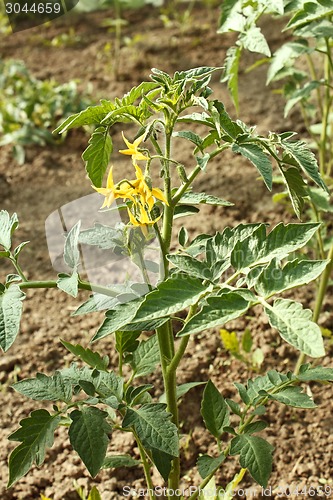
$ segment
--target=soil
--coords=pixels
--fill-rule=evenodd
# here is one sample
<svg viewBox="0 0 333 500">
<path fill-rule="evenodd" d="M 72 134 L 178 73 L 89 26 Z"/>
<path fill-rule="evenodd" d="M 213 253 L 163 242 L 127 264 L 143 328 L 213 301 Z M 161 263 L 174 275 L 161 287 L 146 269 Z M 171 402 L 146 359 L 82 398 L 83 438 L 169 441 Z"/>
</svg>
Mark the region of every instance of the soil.
<svg viewBox="0 0 333 500">
<path fill-rule="evenodd" d="M 222 65 L 227 48 L 233 43 L 233 35 L 221 36 L 216 33 L 219 7 L 195 5 L 188 20 L 182 18 L 182 9 L 177 6 L 177 17 L 163 24 L 160 10 L 150 7 L 124 13 L 127 24 L 123 29 L 118 72 L 111 52 L 114 36 L 101 22 L 114 16 L 112 11 L 68 15 L 49 24 L 2 37 L 0 57 L 21 59 L 37 78 L 54 78 L 61 83 L 76 78 L 82 91 L 92 86 L 92 100 L 119 98 L 131 88 L 149 77 L 150 68 L 155 67 L 171 73 L 192 67 Z M 6 490 L 8 475 L 7 459 L 15 444 L 6 437 L 18 427 L 18 422 L 38 406 L 35 402 L 25 399 L 10 388 L 11 383 L 41 371 L 48 374 L 69 365 L 73 358 L 59 343 L 59 338 L 86 346 L 103 319 L 103 312 L 75 317 L 70 315 L 79 302 L 56 290 L 28 290 L 20 333 L 14 346 L 0 358 L 0 443 L 0 500 L 37 500 L 41 493 L 55 500 L 78 500 L 73 481 L 85 488 L 97 485 L 104 500 L 124 498 L 123 489 L 128 484 L 137 491 L 143 487 L 141 468 L 103 470 L 93 481 L 72 450 L 64 428 L 57 432 L 54 444 L 41 468 L 35 467 L 11 489 Z M 25 165 L 20 166 L 12 159 L 10 145 L 0 150 L 0 186 L 1 208 L 18 214 L 20 220 L 17 241 L 31 240 L 22 255 L 21 264 L 30 279 L 55 279 L 45 239 L 45 220 L 58 207 L 91 193 L 90 183 L 85 175 L 81 154 L 86 147 L 88 135 L 82 130 L 74 130 L 59 146 L 28 147 Z M 267 491 L 261 491 L 247 473 L 242 484 L 247 493 L 239 493 L 237 498 L 320 498 L 311 495 L 309 487 L 330 486 L 332 493 L 325 498 L 333 498 L 333 411 L 332 386 L 313 384 L 311 390 L 318 409 L 305 411 L 271 404 L 265 418 L 270 425 L 263 434 L 275 448 L 273 470 Z M 200 178 L 196 188 L 232 201 L 236 206 L 220 208 L 203 207 L 197 216 L 181 220 L 192 236 L 203 229 L 208 233 L 243 222 L 264 221 L 271 224 L 296 220 L 282 205 L 276 205 L 251 165 L 239 157 L 227 155 L 213 162 L 208 173 Z M 223 348 L 217 330 L 194 337 L 179 370 L 179 383 L 211 378 L 227 398 L 236 394 L 232 381 L 244 382 L 255 374 L 243 363 L 230 357 Z M 257 125 L 259 132 L 294 130 L 303 134 L 302 120 L 296 111 L 284 120 L 282 98 L 265 85 L 265 68 L 260 67 L 248 74 L 242 69 L 240 77 L 240 118 L 249 125 Z M 196 485 L 200 480 L 194 464 L 199 453 L 216 453 L 215 445 L 203 428 L 200 412 L 201 389 L 196 387 L 182 399 L 180 414 L 184 437 L 183 458 L 184 486 Z M 270 369 L 293 370 L 298 353 L 282 341 L 257 310 L 227 326 L 239 334 L 250 327 L 256 346 L 262 348 L 264 355 L 263 371 Z M 109 451 L 138 455 L 138 450 L 130 440 L 114 433 Z M 267 21 L 262 24 L 273 51 L 282 42 L 281 25 Z M 78 38 L 73 45 L 55 47 L 46 43 L 73 27 Z M 214 76 L 212 84 L 216 96 L 224 102 L 228 111 L 235 116 L 226 87 Z M 225 485 L 238 470 L 236 460 L 226 460 L 218 477 L 218 484 Z M 112 367 L 117 361 L 112 337 L 94 345 L 110 355 Z M 315 289 L 309 286 L 297 294 L 305 306 L 314 307 Z M 327 297 L 320 324 L 332 330 L 331 297 Z M 125 158 L 115 160 L 115 171 L 129 172 L 130 164 Z M 115 151 L 122 147 L 121 127 L 114 127 Z M 161 393 L 161 373 L 157 372 L 153 375 L 156 397 Z M 326 366 L 331 365 L 332 347 L 327 344 L 327 355 L 321 362 Z M 242 62 L 243 69 L 255 60 L 249 53 Z M 9 269 L 1 262 L 1 280 Z M 183 149 L 184 161 L 190 156 L 190 150 Z M 88 294 L 80 292 L 79 300 L 84 301 Z M 283 490 L 285 485 L 292 485 L 290 490 Z M 158 475 L 155 483 L 162 484 Z"/>
</svg>

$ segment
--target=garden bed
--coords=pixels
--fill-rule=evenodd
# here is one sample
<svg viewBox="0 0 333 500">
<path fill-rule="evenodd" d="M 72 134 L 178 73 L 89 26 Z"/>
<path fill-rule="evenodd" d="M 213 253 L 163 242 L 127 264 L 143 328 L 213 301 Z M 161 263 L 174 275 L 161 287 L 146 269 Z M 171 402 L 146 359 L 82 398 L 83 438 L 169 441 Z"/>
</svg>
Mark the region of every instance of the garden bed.
<svg viewBox="0 0 333 500">
<path fill-rule="evenodd" d="M 103 19 L 114 14 L 110 11 L 72 15 L 43 26 L 3 37 L 0 54 L 2 58 L 22 59 L 34 76 L 42 79 L 53 78 L 62 83 L 76 78 L 82 91 L 92 86 L 91 99 L 97 103 L 100 98 L 110 99 L 122 95 L 143 80 L 148 80 L 150 68 L 156 67 L 169 73 L 198 66 L 221 66 L 233 38 L 216 34 L 219 7 L 196 6 L 185 23 L 180 18 L 162 23 L 159 9 L 147 8 L 123 14 L 128 23 L 124 28 L 118 75 L 115 79 L 112 46 L 114 35 L 102 26 Z M 5 490 L 8 474 L 7 458 L 14 445 L 6 438 L 36 406 L 12 390 L 10 384 L 25 377 L 34 376 L 37 370 L 49 373 L 69 365 L 73 357 L 59 344 L 59 338 L 86 346 L 103 319 L 104 313 L 74 317 L 69 316 L 79 302 L 56 290 L 38 291 L 29 290 L 25 301 L 21 332 L 14 346 L 0 358 L 0 437 L 1 499 L 38 500 L 40 492 L 55 500 L 74 500 L 78 498 L 73 481 L 82 486 L 97 485 L 104 500 L 123 498 L 123 489 L 127 484 L 138 490 L 143 487 L 141 469 L 120 469 L 102 472 L 92 481 L 71 447 L 62 429 L 42 468 L 35 468 L 9 490 Z M 20 220 L 19 241 L 31 240 L 22 257 L 22 264 L 30 279 L 54 279 L 45 238 L 45 221 L 49 214 L 62 205 L 92 192 L 90 182 L 85 176 L 81 155 L 86 146 L 88 136 L 81 130 L 69 133 L 64 143 L 54 146 L 27 148 L 25 163 L 20 166 L 12 159 L 10 145 L 0 149 L 0 186 L 1 208 L 18 214 Z M 271 405 L 265 417 L 271 424 L 265 436 L 275 447 L 273 472 L 265 492 L 247 475 L 243 484 L 249 498 L 307 498 L 307 488 L 328 485 L 333 489 L 333 409 L 332 386 L 315 384 L 311 388 L 315 402 L 320 406 L 314 410 L 301 410 Z M 233 207 L 203 207 L 195 218 L 179 219 L 193 235 L 198 228 L 212 234 L 226 225 L 233 226 L 241 222 L 296 222 L 295 216 L 281 205 L 276 205 L 260 179 L 253 185 L 253 167 L 240 157 L 226 156 L 211 163 L 210 170 L 200 181 L 200 190 L 236 203 Z M 236 392 L 229 380 L 244 382 L 253 375 L 243 363 L 232 358 L 223 348 L 218 331 L 209 331 L 192 339 L 179 371 L 179 383 L 206 379 L 211 373 L 216 387 L 224 390 L 224 396 L 231 397 Z M 302 134 L 302 120 L 296 111 L 284 120 L 282 98 L 265 85 L 265 70 L 259 67 L 251 73 L 240 72 L 240 119 L 251 125 L 257 125 L 259 132 L 295 130 Z M 199 483 L 199 477 L 194 466 L 199 453 L 212 452 L 214 444 L 202 428 L 200 409 L 201 387 L 196 387 L 184 397 L 180 409 L 182 425 L 185 474 L 184 487 Z M 282 340 L 254 310 L 246 317 L 228 324 L 228 329 L 241 333 L 247 328 L 251 329 L 255 344 L 264 351 L 263 371 L 279 367 L 293 370 L 298 354 Z M 212 87 L 231 115 L 235 116 L 226 87 L 214 75 Z M 114 434 L 110 451 L 138 453 L 133 444 Z M 262 25 L 273 47 L 279 44 L 281 27 L 269 21 Z M 332 299 L 328 293 L 321 321 L 322 326 L 333 330 Z M 76 38 L 74 43 L 58 47 L 49 42 L 74 27 Z M 315 287 L 310 286 L 296 293 L 305 306 L 314 307 Z M 225 485 L 236 472 L 236 462 L 229 461 L 218 477 L 219 484 Z M 110 356 L 111 364 L 116 362 L 113 338 L 99 342 Z M 116 159 L 113 167 L 126 174 L 130 164 L 124 159 Z M 116 151 L 122 147 L 121 127 L 117 126 L 114 142 Z M 332 346 L 327 344 L 327 354 L 323 361 L 324 366 L 331 366 Z M 283 492 L 286 485 L 298 487 L 299 493 Z M 183 150 L 184 162 L 190 156 L 191 147 Z M 158 397 L 160 373 L 155 373 Z M 88 295 L 81 291 L 79 297 L 83 301 Z M 1 279 L 8 269 L 1 267 Z M 253 62 L 250 55 L 244 64 Z"/>
</svg>

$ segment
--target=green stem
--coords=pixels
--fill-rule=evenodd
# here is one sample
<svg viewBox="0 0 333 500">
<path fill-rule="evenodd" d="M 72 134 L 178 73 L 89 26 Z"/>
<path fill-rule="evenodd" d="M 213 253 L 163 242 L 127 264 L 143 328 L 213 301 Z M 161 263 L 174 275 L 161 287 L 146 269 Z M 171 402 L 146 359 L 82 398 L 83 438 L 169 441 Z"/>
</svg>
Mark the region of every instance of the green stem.
<svg viewBox="0 0 333 500">
<path fill-rule="evenodd" d="M 313 60 L 310 54 L 307 54 L 306 56 L 308 63 L 309 68 L 311 77 L 314 81 L 318 81 L 319 80 Z M 323 113 L 323 107 L 322 98 L 321 94 L 320 87 L 317 87 L 316 91 L 317 95 L 317 98 L 318 106 L 322 117 Z"/>
<path fill-rule="evenodd" d="M 219 465 L 201 482 L 199 486 L 196 490 L 188 499 L 189 500 L 193 500 L 197 499 L 203 489 L 209 482 L 216 473 L 217 471 L 220 467 L 220 465 Z M 230 449 L 230 444 L 223 452 L 226 457 L 229 453 Z"/>
<path fill-rule="evenodd" d="M 79 289 L 91 291 L 99 293 L 108 296 L 115 297 L 120 294 L 106 287 L 99 285 L 86 282 L 79 280 L 78 285 Z M 53 280 L 48 280 L 46 281 L 25 281 L 19 284 L 20 288 L 22 289 L 33 288 L 31 289 L 44 288 L 57 288 L 57 281 Z"/>
<path fill-rule="evenodd" d="M 133 430 L 133 433 L 137 442 L 144 471 L 147 487 L 148 487 L 149 497 L 150 500 L 156 500 L 156 497 L 154 491 L 154 486 L 151 478 L 150 471 L 150 466 L 147 460 L 145 450 L 139 438 L 135 432 Z"/>
<path fill-rule="evenodd" d="M 325 258 L 325 253 L 323 239 L 321 233 L 321 229 L 320 227 L 316 234 L 319 252 L 320 258 L 324 260 Z M 320 219 L 319 212 L 316 206 L 312 201 L 311 204 L 315 217 L 316 222 L 320 223 L 322 222 Z"/>
<path fill-rule="evenodd" d="M 18 274 L 21 278 L 24 281 L 22 282 L 26 282 L 28 281 L 24 274 L 23 270 L 22 269 L 17 260 L 18 259 L 15 259 L 13 255 L 9 255 L 11 256 L 9 258 L 16 270 Z"/>
<path fill-rule="evenodd" d="M 330 277 L 333 267 L 333 244 L 328 253 L 327 258 L 329 262 L 321 276 L 319 287 L 318 291 L 314 310 L 313 315 L 313 321 L 317 323 L 320 316 L 321 311 L 323 303 L 326 293 Z M 306 360 L 306 353 L 300 353 L 300 354 L 295 367 L 294 373 L 296 376 L 299 372 L 301 366 Z"/>
<path fill-rule="evenodd" d="M 177 190 L 173 197 L 173 201 L 174 205 L 178 203 L 178 202 L 197 176 L 202 170 L 200 166 L 196 166 L 193 170 L 189 175 L 187 181 L 182 184 Z M 210 159 L 214 158 L 216 156 L 220 153 L 225 149 L 229 148 L 229 144 L 220 147 L 216 149 L 212 152 L 210 154 Z"/>
</svg>

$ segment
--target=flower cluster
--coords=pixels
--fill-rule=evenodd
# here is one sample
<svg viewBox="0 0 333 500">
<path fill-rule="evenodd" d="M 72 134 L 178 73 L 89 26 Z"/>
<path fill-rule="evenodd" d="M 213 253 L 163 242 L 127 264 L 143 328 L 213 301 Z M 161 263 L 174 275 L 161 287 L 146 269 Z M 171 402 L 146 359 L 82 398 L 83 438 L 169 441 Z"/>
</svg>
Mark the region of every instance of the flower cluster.
<svg viewBox="0 0 333 500">
<path fill-rule="evenodd" d="M 113 170 L 111 166 L 108 176 L 106 188 L 97 188 L 93 186 L 94 190 L 106 197 L 101 208 L 110 207 L 113 202 L 116 198 L 121 198 L 125 201 L 129 201 L 127 208 L 130 222 L 134 226 L 140 226 L 144 234 L 147 234 L 147 225 L 151 225 L 158 221 L 160 217 L 152 218 L 151 211 L 155 203 L 156 199 L 168 204 L 164 194 L 159 188 L 153 188 L 149 186 L 141 169 L 138 165 L 137 161 L 150 159 L 137 149 L 144 138 L 143 134 L 132 143 L 127 140 L 122 133 L 124 141 L 128 149 L 118 151 L 126 155 L 131 155 L 137 179 L 131 180 L 124 179 L 115 185 L 113 178 Z"/>
</svg>

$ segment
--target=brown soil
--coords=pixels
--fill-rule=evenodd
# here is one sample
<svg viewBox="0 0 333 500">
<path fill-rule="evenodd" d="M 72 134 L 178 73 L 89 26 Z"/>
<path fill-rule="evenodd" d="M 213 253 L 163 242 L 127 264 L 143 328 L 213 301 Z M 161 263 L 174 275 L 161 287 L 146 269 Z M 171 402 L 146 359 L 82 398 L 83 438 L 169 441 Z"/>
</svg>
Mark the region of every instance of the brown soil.
<svg viewBox="0 0 333 500">
<path fill-rule="evenodd" d="M 1 57 L 22 59 L 36 77 L 53 78 L 61 82 L 79 78 L 82 90 L 92 83 L 94 99 L 120 97 L 133 86 L 148 79 L 150 68 L 155 67 L 170 72 L 203 65 L 220 66 L 233 37 L 216 35 L 216 20 L 219 14 L 218 8 L 196 6 L 186 24 L 175 20 L 167 28 L 162 23 L 159 11 L 151 8 L 124 14 L 129 23 L 123 30 L 124 43 L 121 49 L 118 75 L 115 79 L 113 59 L 105 47 L 107 43 L 113 43 L 113 36 L 100 23 L 113 12 L 99 12 L 87 15 L 71 15 L 44 26 L 12 34 L 1 41 Z M 1 417 L 0 440 L 1 500 L 22 499 L 38 499 L 41 493 L 56 500 L 78 500 L 73 481 L 85 487 L 97 484 L 104 500 L 124 498 L 122 492 L 125 484 L 137 489 L 143 487 L 141 469 L 104 471 L 92 480 L 71 448 L 64 429 L 60 430 L 41 470 L 36 467 L 8 491 L 5 487 L 8 476 L 7 458 L 14 445 L 6 438 L 37 405 L 22 397 L 9 387 L 13 381 L 35 375 L 36 371 L 50 373 L 69 364 L 73 359 L 59 343 L 59 337 L 71 342 L 86 345 L 103 318 L 103 312 L 88 316 L 70 317 L 78 302 L 57 290 L 29 291 L 25 301 L 21 332 L 14 346 L 0 358 Z M 21 226 L 17 233 L 18 242 L 29 239 L 31 243 L 22 254 L 22 265 L 31 279 L 54 279 L 55 273 L 50 264 L 46 243 L 44 225 L 46 217 L 63 204 L 91 193 L 90 183 L 85 176 L 81 155 L 88 139 L 83 130 L 71 132 L 63 144 L 56 147 L 28 148 L 26 163 L 20 167 L 12 160 L 9 147 L 3 147 L 0 153 L 0 185 L 1 209 L 18 212 Z M 244 488 L 253 488 L 251 492 L 237 498 L 304 498 L 312 496 L 303 487 L 330 485 L 333 489 L 332 387 L 315 385 L 311 387 L 318 409 L 306 411 L 271 405 L 265 418 L 270 424 L 265 436 L 275 447 L 273 472 L 269 482 L 272 491 L 261 492 L 249 475 L 245 476 Z M 282 206 L 273 204 L 270 194 L 256 177 L 254 169 L 240 158 L 226 155 L 223 160 L 214 161 L 208 174 L 200 179 L 197 189 L 234 201 L 235 207 L 213 209 L 205 206 L 198 216 L 181 220 L 192 234 L 199 231 L 212 232 L 240 222 L 266 221 L 271 224 L 294 219 Z M 230 358 L 223 349 L 217 331 L 194 337 L 179 371 L 179 382 L 212 379 L 227 398 L 235 394 L 232 381 L 244 382 L 254 375 L 240 362 Z M 280 97 L 265 87 L 265 70 L 261 68 L 249 74 L 242 72 L 240 79 L 241 101 L 241 119 L 249 124 L 257 124 L 260 132 L 291 130 L 302 132 L 302 124 L 296 112 L 287 120 L 283 119 L 283 103 Z M 199 477 L 194 464 L 199 453 L 214 453 L 214 443 L 204 431 L 200 414 L 201 388 L 196 388 L 184 397 L 180 410 L 184 440 L 184 485 L 198 484 Z M 255 344 L 263 349 L 265 356 L 263 371 L 274 368 L 284 370 L 293 369 L 298 353 L 281 341 L 257 311 L 227 326 L 241 333 L 247 326 L 253 332 Z M 68 31 L 73 26 L 80 40 L 72 46 L 57 48 L 44 44 L 55 36 Z M 109 451 L 138 453 L 132 442 L 114 434 Z M 273 49 L 279 45 L 281 38 L 279 25 L 266 22 L 263 28 L 268 35 Z M 219 484 L 225 485 L 237 471 L 236 461 L 228 460 L 218 478 Z M 229 112 L 234 113 L 225 87 L 215 78 L 212 85 L 218 98 L 224 101 Z M 110 355 L 112 365 L 116 360 L 112 337 L 95 345 Z M 305 306 L 313 306 L 315 291 L 311 286 L 299 295 Z M 322 320 L 324 327 L 333 328 L 328 298 Z M 115 150 L 122 146 L 120 127 L 114 134 Z M 155 373 L 156 396 L 161 392 L 160 373 Z M 323 365 L 329 365 L 333 347 L 328 346 Z M 119 159 L 116 168 L 126 172 L 128 163 Z M 282 485 L 293 485 L 291 492 L 283 493 Z M 1 279 L 8 271 L 1 262 Z M 253 57 L 248 56 L 243 65 L 251 63 Z M 191 152 L 184 150 L 184 162 Z M 79 298 L 83 301 L 87 295 L 82 292 Z M 299 494 L 292 493 L 296 486 Z"/>
</svg>

